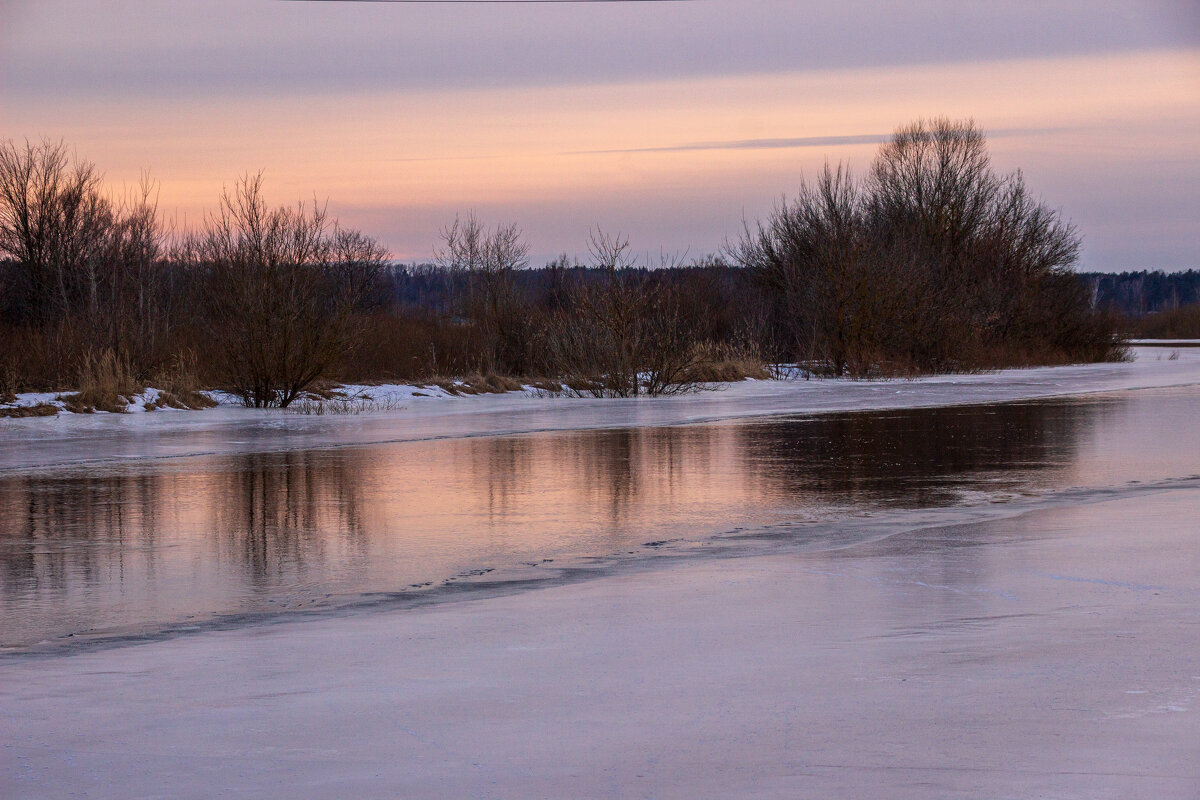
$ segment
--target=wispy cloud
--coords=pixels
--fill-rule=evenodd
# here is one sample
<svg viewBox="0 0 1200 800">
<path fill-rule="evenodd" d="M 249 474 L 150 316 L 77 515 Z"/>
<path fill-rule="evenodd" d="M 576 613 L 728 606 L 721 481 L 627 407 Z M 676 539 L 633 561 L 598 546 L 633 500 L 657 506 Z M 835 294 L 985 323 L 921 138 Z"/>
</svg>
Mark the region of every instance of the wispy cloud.
<svg viewBox="0 0 1200 800">
<path fill-rule="evenodd" d="M 739 150 L 761 150 L 840 146 L 883 143 L 889 140 L 892 134 L 873 133 L 864 134 L 800 137 L 743 139 L 684 143 L 675 145 L 633 148 L 570 151 L 563 155 L 631 154 L 643 153 L 667 153 L 718 150 L 722 151 Z M 1063 128 L 1018 129 L 987 130 L 987 135 L 992 138 L 1057 133 Z"/>
<path fill-rule="evenodd" d="M 661 153 L 715 150 L 744 150 L 777 149 L 881 143 L 888 140 L 890 134 L 863 134 L 855 135 L 779 138 L 767 138 L 696 142 L 666 146 L 580 151 L 571 151 L 569 155 L 602 154 Z"/>
</svg>

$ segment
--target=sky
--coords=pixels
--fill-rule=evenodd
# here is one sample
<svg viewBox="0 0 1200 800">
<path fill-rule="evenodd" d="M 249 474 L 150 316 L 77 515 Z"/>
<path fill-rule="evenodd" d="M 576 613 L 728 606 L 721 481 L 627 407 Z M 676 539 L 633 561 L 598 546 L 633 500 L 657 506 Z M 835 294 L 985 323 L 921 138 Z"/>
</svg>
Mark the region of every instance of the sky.
<svg viewBox="0 0 1200 800">
<path fill-rule="evenodd" d="M 1200 4 L 1194 0 L 839 0 L 678 0 L 663 2 L 479 3 L 109 0 L 0 0 L 0 139 L 62 139 L 100 168 L 115 193 L 135 184 L 146 171 L 159 183 L 159 209 L 178 228 L 198 224 L 238 176 L 262 170 L 272 202 L 326 201 L 333 216 L 380 239 L 399 260 L 428 260 L 455 215 L 474 210 L 485 222 L 518 222 L 529 238 L 535 265 L 561 252 L 585 258 L 589 230 L 620 233 L 652 261 L 664 253 L 694 257 L 717 251 L 829 161 L 865 173 L 876 148 L 896 127 L 923 116 L 973 117 L 988 133 L 995 167 L 1004 172 L 1021 169 L 1033 192 L 1074 223 L 1084 240 L 1080 269 L 1200 268 Z"/>
</svg>

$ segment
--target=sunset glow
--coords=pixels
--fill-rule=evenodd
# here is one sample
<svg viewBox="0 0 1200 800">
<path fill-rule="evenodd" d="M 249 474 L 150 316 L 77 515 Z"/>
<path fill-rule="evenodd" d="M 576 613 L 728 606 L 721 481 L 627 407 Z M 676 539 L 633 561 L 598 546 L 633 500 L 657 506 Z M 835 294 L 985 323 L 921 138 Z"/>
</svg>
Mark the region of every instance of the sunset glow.
<svg viewBox="0 0 1200 800">
<path fill-rule="evenodd" d="M 160 209 L 182 227 L 199 220 L 225 186 L 245 172 L 265 170 L 269 194 L 281 203 L 317 196 L 345 221 L 379 236 L 399 259 L 429 259 L 441 226 L 471 208 L 489 219 L 516 220 L 528 231 L 536 261 L 563 251 L 577 255 L 593 227 L 625 231 L 642 251 L 710 253 L 826 161 L 845 161 L 864 171 L 878 142 L 898 125 L 921 116 L 973 117 L 991 133 L 993 158 L 1002 169 L 1022 168 L 1035 191 L 1077 223 L 1085 239 L 1083 268 L 1182 267 L 1200 264 L 1200 162 L 1194 151 L 1200 128 L 1200 48 L 1194 46 L 1194 15 L 1170 3 L 1143 15 L 1148 32 L 1138 41 L 1082 47 L 1068 39 L 1030 55 L 1007 55 L 994 46 L 982 58 L 938 58 L 959 23 L 968 39 L 981 19 L 946 20 L 926 63 L 918 57 L 882 59 L 870 50 L 872 25 L 857 42 L 845 20 L 826 21 L 851 52 L 824 65 L 787 62 L 772 70 L 748 57 L 742 67 L 714 75 L 702 53 L 682 57 L 694 40 L 676 30 L 661 46 L 681 58 L 618 69 L 586 57 L 589 48 L 610 44 L 577 38 L 581 61 L 555 77 L 568 58 L 555 36 L 583 36 L 575 17 L 662 29 L 672 20 L 666 9 L 477 9 L 477 18 L 514 26 L 511 61 L 531 64 L 530 43 L 547 44 L 545 74 L 500 79 L 512 63 L 459 64 L 449 79 L 437 69 L 456 60 L 403 26 L 418 18 L 426 34 L 446 23 L 450 43 L 495 42 L 486 30 L 463 29 L 470 12 L 459 8 L 362 8 L 341 4 L 231 4 L 226 26 L 188 6 L 147 8 L 135 3 L 87 4 L 97 36 L 84 37 L 89 15 L 75 6 L 8 2 L 4 7 L 0 137 L 64 139 L 100 167 L 113 187 L 135 183 L 146 169 L 161 183 Z M 368 53 L 394 37 L 397 48 L 420 47 L 429 71 L 413 74 L 411 60 L 375 58 L 397 70 L 394 86 L 381 74 L 355 78 L 356 34 L 364 36 Z M 729 36 L 767 36 L 774 16 L 799 25 L 797 14 L 767 2 L 746 4 L 746 17 Z M 139 53 L 164 62 L 162 79 L 133 78 L 122 61 Z M 305 36 L 329 71 L 328 80 L 311 78 L 314 66 L 293 60 Z M 677 16 L 727 14 L 743 3 L 713 1 L 675 9 Z M 93 75 L 69 69 L 82 60 L 81 48 L 99 61 Z M 239 62 L 248 70 L 244 85 L 230 86 L 229 69 Z M 313 16 L 331 20 L 328 32 L 312 41 Z M 250 34 L 257 29 L 276 37 L 255 52 Z M 118 26 L 142 18 L 145 28 Z"/>
</svg>

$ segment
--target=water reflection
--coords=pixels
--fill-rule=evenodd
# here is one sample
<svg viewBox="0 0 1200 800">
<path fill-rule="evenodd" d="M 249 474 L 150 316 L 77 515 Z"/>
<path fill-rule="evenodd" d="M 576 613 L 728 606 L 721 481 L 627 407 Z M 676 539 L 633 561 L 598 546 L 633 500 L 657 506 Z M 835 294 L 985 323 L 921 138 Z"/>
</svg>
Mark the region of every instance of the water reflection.
<svg viewBox="0 0 1200 800">
<path fill-rule="evenodd" d="M 160 461 L 102 471 L 0 478 L 0 645 L 26 644 L 86 630 L 150 626 L 224 614 L 298 607 L 468 577 L 481 571 L 630 551 L 656 540 L 701 539 L 734 528 L 878 508 L 945 505 L 1083 483 L 1106 485 L 1154 473 L 1166 477 L 1196 473 L 1197 448 L 1179 446 L 1172 457 L 1140 448 L 1138 442 L 1177 441 L 1199 409 L 1196 390 L 1129 394 L 1100 399 L 912 411 L 678 427 L 547 434 Z"/>
<path fill-rule="evenodd" d="M 215 533 L 219 561 L 243 570 L 248 590 L 258 593 L 269 592 L 278 586 L 305 581 L 331 556 L 330 547 L 353 553 L 365 552 L 361 514 L 362 500 L 352 463 L 339 459 L 326 459 L 315 453 L 302 451 L 270 454 L 249 454 L 236 459 L 231 469 L 216 474 L 208 485 L 195 487 L 211 498 L 211 519 L 205 522 Z"/>
<path fill-rule="evenodd" d="M 1110 404 L 1074 402 L 927 409 L 916 411 L 839 415 L 813 419 L 805 424 L 745 426 L 743 454 L 749 469 L 757 469 L 779 495 L 802 494 L 848 505 L 885 503 L 907 507 L 942 505 L 959 500 L 969 490 L 1019 489 L 1033 485 L 1035 472 L 1038 482 L 1057 481 L 1077 462 L 1077 443 L 1082 429 L 1101 424 Z"/>
</svg>

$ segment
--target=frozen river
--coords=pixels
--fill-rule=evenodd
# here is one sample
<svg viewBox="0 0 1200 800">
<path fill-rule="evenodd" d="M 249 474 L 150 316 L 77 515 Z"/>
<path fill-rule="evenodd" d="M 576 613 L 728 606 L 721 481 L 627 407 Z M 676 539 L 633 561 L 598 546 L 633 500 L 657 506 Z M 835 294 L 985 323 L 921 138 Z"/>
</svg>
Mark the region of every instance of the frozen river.
<svg viewBox="0 0 1200 800">
<path fill-rule="evenodd" d="M 1200 388 L 1190 356 L 1168 364 L 1100 366 L 1125 381 L 1152 374 L 1151 387 L 1136 390 L 1078 379 L 1089 395 L 1012 399 L 1012 373 L 966 379 L 974 405 L 945 405 L 935 382 L 930 407 L 713 419 L 652 419 L 617 425 L 632 406 L 611 405 L 612 426 L 594 431 L 537 423 L 538 430 L 390 438 L 391 420 L 301 423 L 273 440 L 287 449 L 244 448 L 245 421 L 188 431 L 193 415 L 153 436 L 151 460 L 117 457 L 146 432 L 113 437 L 108 450 L 69 453 L 94 430 L 46 434 L 10 451 L 26 466 L 0 472 L 0 797 L 799 797 L 1196 798 L 1200 792 Z M 843 385 L 851 396 L 923 390 L 908 384 Z M 332 425 L 362 441 L 330 447 Z"/>
<path fill-rule="evenodd" d="M 353 606 L 425 602 L 484 588 L 499 590 L 646 558 L 719 550 L 726 554 L 767 547 L 826 548 L 881 534 L 878 528 L 922 510 L 992 507 L 1001 512 L 1054 500 L 1058 494 L 1184 479 L 1200 474 L 1200 389 L 1172 388 L 1027 402 L 594 431 L 569 431 L 84 465 L 0 477 L 0 643 L 7 648 L 58 645 L 233 624 L 272 615 Z"/>
</svg>

